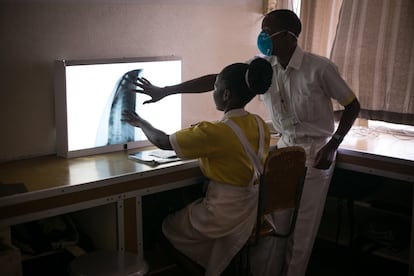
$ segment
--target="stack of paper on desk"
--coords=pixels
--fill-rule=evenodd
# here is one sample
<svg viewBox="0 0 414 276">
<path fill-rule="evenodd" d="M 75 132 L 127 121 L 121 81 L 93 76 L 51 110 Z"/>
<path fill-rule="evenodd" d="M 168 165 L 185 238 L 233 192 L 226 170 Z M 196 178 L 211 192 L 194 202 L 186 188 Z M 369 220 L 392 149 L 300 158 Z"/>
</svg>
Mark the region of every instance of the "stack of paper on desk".
<svg viewBox="0 0 414 276">
<path fill-rule="evenodd" d="M 173 150 L 152 150 L 148 151 L 143 151 L 131 154 L 127 157 L 131 160 L 137 161 L 137 162 L 149 165 L 150 166 L 156 166 L 162 164 L 178 161 L 181 159 L 179 158 L 178 158 Z"/>
</svg>

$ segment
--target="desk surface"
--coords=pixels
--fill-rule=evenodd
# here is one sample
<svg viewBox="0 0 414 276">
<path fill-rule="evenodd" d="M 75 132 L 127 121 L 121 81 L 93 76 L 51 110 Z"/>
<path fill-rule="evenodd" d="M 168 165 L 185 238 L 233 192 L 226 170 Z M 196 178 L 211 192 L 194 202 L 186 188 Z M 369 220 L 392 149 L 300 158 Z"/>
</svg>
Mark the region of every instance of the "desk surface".
<svg viewBox="0 0 414 276">
<path fill-rule="evenodd" d="M 4 184 L 3 187 L 7 185 L 17 185 L 17 183 L 23 183 L 29 193 L 21 193 L 0 198 L 0 206 L 31 199 L 37 199 L 54 195 L 91 189 L 95 188 L 157 175 L 172 173 L 190 168 L 198 167 L 198 162 L 195 160 L 181 161 L 159 165 L 155 167 L 148 166 L 128 159 L 128 154 L 131 152 L 116 152 L 98 155 L 68 159 L 55 156 L 47 156 L 23 160 L 8 162 L 0 165 L 0 183 Z"/>
<path fill-rule="evenodd" d="M 384 129 L 377 129 L 362 127 L 353 127 L 344 140 L 339 149 L 341 149 L 370 154 L 380 157 L 403 160 L 409 162 L 414 162 L 414 138 L 409 136 L 393 133 Z"/>
<path fill-rule="evenodd" d="M 382 129 L 373 129 L 362 127 L 354 127 L 345 138 L 338 151 L 336 166 L 340 168 L 372 174 L 410 182 L 414 182 L 414 139 L 408 136 L 393 134 L 389 131 Z"/>
</svg>

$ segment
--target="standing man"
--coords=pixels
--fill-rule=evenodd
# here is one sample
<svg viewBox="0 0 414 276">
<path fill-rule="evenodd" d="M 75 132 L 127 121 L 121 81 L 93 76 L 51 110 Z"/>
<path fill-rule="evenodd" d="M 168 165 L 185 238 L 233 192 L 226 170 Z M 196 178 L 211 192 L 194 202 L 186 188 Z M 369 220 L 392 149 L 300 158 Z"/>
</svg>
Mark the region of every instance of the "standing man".
<svg viewBox="0 0 414 276">
<path fill-rule="evenodd" d="M 287 242 L 279 238 L 270 238 L 264 241 L 252 252 L 252 267 L 255 275 L 279 275 L 300 276 L 305 275 L 307 266 L 318 230 L 325 203 L 327 193 L 334 168 L 336 150 L 358 116 L 360 105 L 354 94 L 339 74 L 335 65 L 326 58 L 305 52 L 297 45 L 297 40 L 301 30 L 301 22 L 294 12 L 287 10 L 275 10 L 266 15 L 262 22 L 262 30 L 258 38 L 258 47 L 262 54 L 267 56 L 274 69 L 273 82 L 271 88 L 262 97 L 264 103 L 271 116 L 274 127 L 281 135 L 277 147 L 300 146 L 305 149 L 307 156 L 307 173 L 298 216 L 294 233 Z M 335 132 L 334 125 L 334 117 L 331 99 L 338 101 L 344 108 L 343 115 Z M 273 215 L 274 223 L 281 228 L 287 227 L 288 212 L 278 212 Z"/>
<path fill-rule="evenodd" d="M 305 275 L 307 266 L 319 226 L 329 185 L 334 168 L 335 157 L 337 149 L 358 115 L 360 107 L 359 102 L 352 91 L 341 77 L 335 65 L 329 59 L 305 52 L 297 45 L 297 39 L 301 31 L 301 22 L 294 12 L 289 10 L 274 10 L 266 15 L 262 22 L 262 30 L 258 38 L 258 48 L 271 64 L 273 69 L 273 78 L 271 87 L 265 94 L 261 96 L 267 109 L 271 116 L 274 127 L 281 135 L 277 147 L 300 146 L 305 149 L 307 156 L 307 171 L 301 203 L 294 233 L 288 241 L 273 237 L 263 241 L 252 251 L 252 271 L 254 275 L 279 275 L 300 276 Z M 143 92 L 153 98 L 147 102 L 155 102 L 168 95 L 179 93 L 199 93 L 213 90 L 216 74 L 211 74 L 176 85 L 162 88 L 153 86 L 148 80 L 139 79 L 137 85 L 143 89 L 136 92 Z M 332 98 L 337 101 L 345 108 L 335 132 Z M 287 223 L 286 218 L 288 214 L 279 212 L 273 215 L 274 223 L 282 229 Z"/>
</svg>

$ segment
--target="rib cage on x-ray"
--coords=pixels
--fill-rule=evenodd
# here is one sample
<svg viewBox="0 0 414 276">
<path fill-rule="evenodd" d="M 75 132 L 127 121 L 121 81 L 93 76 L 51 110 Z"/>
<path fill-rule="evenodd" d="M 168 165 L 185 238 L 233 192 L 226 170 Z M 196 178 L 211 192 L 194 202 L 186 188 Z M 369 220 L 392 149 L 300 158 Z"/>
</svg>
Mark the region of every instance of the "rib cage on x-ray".
<svg viewBox="0 0 414 276">
<path fill-rule="evenodd" d="M 136 70 L 133 70 L 126 73 L 120 78 L 115 86 L 108 103 L 109 105 L 105 110 L 101 122 L 102 125 L 99 129 L 97 135 L 97 143 L 98 145 L 100 140 L 102 143 L 102 137 L 99 137 L 101 131 L 107 129 L 107 138 L 106 145 L 125 143 L 130 142 L 135 140 L 135 128 L 129 124 L 122 121 L 122 112 L 125 110 L 130 110 L 135 111 L 136 103 L 136 94 L 130 90 L 136 90 L 136 86 L 133 84 L 140 75 L 142 71 L 140 68 Z"/>
</svg>

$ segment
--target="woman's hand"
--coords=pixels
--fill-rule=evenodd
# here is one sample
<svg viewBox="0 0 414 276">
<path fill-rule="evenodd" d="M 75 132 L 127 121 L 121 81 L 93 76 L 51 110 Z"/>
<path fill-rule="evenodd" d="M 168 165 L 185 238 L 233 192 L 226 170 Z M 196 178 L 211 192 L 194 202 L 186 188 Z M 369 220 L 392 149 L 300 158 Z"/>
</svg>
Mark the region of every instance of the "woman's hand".
<svg viewBox="0 0 414 276">
<path fill-rule="evenodd" d="M 124 122 L 126 122 L 133 126 L 138 127 L 140 128 L 143 121 L 143 120 L 138 114 L 133 111 L 128 110 L 124 110 L 122 114 L 123 115 L 122 120 Z"/>
<path fill-rule="evenodd" d="M 169 135 L 162 131 L 154 127 L 147 121 L 142 118 L 136 113 L 130 110 L 124 110 L 122 114 L 123 116 L 121 120 L 141 129 L 147 137 L 149 141 L 159 148 L 166 150 L 172 150 L 171 144 L 169 140 Z"/>
<path fill-rule="evenodd" d="M 165 88 L 158 87 L 151 84 L 151 82 L 146 79 L 142 77 L 141 78 L 137 78 L 135 82 L 133 82 L 134 84 L 135 85 L 142 89 L 138 89 L 132 91 L 137 92 L 145 94 L 151 97 L 151 99 L 144 102 L 143 103 L 143 104 L 152 103 L 156 102 L 168 95 L 165 92 Z"/>
</svg>

